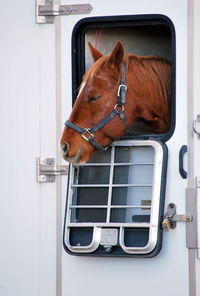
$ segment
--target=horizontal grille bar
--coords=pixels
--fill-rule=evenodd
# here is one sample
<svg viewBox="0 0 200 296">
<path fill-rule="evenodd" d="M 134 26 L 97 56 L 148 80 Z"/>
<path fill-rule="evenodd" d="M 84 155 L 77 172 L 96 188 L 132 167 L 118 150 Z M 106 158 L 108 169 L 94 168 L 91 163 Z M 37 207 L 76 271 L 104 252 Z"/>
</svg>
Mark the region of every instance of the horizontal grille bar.
<svg viewBox="0 0 200 296">
<path fill-rule="evenodd" d="M 158 226 L 156 225 L 152 225 L 149 223 L 130 223 L 124 223 L 126 222 L 120 223 L 103 223 L 87 222 L 88 223 L 83 222 L 79 222 L 73 223 L 74 222 L 69 222 L 67 226 L 70 227 L 109 227 L 121 227 L 121 226 L 125 227 L 148 228 Z"/>
<path fill-rule="evenodd" d="M 81 188 L 88 187 L 92 187 L 90 188 L 95 187 L 99 188 L 102 187 L 110 187 L 108 186 L 117 187 L 152 187 L 152 184 L 111 184 L 113 185 L 107 184 L 72 184 L 71 187 L 74 188 L 80 187 Z"/>
<path fill-rule="evenodd" d="M 131 206 L 123 205 L 118 205 L 112 206 L 114 205 L 109 206 L 105 205 L 78 205 L 76 206 L 72 205 L 68 208 L 74 209 L 72 208 L 78 209 L 86 208 L 90 209 L 88 208 L 96 209 L 101 208 L 105 208 L 122 209 L 126 209 L 130 208 L 137 209 L 151 209 L 151 206 L 135 206 L 129 205 Z"/>
<path fill-rule="evenodd" d="M 90 166 L 95 166 L 93 167 L 100 166 L 109 166 L 113 165 L 114 166 L 129 166 L 144 165 L 154 165 L 154 162 L 144 163 L 140 162 L 136 163 L 138 162 L 130 163 L 132 162 L 126 163 L 119 163 L 115 162 L 117 163 L 92 163 L 80 164 L 76 164 L 76 167 L 80 167 L 82 168 Z"/>
</svg>

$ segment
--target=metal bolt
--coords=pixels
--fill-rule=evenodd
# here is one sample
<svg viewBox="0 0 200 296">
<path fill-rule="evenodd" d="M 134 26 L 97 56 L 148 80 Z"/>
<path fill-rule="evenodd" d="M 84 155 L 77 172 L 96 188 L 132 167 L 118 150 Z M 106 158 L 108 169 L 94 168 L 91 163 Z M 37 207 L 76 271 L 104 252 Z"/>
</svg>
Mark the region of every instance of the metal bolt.
<svg viewBox="0 0 200 296">
<path fill-rule="evenodd" d="M 103 246 L 106 252 L 109 253 L 112 251 L 112 246 L 106 245 Z"/>
</svg>

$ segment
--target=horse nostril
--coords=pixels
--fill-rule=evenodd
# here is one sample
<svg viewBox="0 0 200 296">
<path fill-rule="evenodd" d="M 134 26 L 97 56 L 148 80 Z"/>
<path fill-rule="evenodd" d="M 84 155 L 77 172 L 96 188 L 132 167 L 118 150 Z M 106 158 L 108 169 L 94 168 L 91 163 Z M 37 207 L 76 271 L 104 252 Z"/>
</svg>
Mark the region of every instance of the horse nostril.
<svg viewBox="0 0 200 296">
<path fill-rule="evenodd" d="M 62 151 L 64 154 L 65 155 L 66 155 L 69 149 L 69 144 L 65 142 L 66 143 L 63 143 L 61 147 Z"/>
</svg>

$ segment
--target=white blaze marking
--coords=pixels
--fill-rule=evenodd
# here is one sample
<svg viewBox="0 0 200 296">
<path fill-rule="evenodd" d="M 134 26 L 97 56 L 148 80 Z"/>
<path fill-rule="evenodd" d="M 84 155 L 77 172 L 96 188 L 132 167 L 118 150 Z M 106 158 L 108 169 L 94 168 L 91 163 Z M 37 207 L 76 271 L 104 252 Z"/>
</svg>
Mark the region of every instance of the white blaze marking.
<svg viewBox="0 0 200 296">
<path fill-rule="evenodd" d="M 80 95 L 86 83 L 87 82 L 82 82 L 82 83 L 79 90 L 78 97 Z"/>
</svg>

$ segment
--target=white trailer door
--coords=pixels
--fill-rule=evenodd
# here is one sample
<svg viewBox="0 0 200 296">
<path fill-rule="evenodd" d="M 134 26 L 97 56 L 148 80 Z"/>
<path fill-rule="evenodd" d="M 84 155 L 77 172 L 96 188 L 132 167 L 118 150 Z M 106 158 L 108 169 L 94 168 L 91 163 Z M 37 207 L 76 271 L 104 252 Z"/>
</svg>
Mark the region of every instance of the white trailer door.
<svg viewBox="0 0 200 296">
<path fill-rule="evenodd" d="M 185 223 L 178 223 L 177 228 L 164 234 L 163 245 L 162 249 L 158 256 L 150 259 L 116 258 L 98 258 L 71 256 L 63 250 L 62 255 L 62 291 L 63 295 L 84 295 L 91 296 L 95 294 L 97 296 L 110 294 L 116 296 L 129 294 L 162 296 L 173 295 L 189 296 L 189 288 L 188 252 L 186 245 Z M 178 159 L 179 151 L 182 145 L 187 144 L 187 1 L 132 1 L 114 2 L 101 0 L 103 1 L 89 1 L 93 7 L 93 11 L 87 17 L 101 16 L 159 14 L 164 15 L 170 18 L 174 25 L 176 34 L 176 124 L 174 134 L 167 143 L 169 154 L 167 180 L 165 209 L 171 201 L 177 205 L 178 213 L 185 213 L 185 189 L 187 186 L 187 181 L 181 178 L 178 168 Z M 72 66 L 71 55 L 71 41 L 72 31 L 76 23 L 84 17 L 80 15 L 73 15 L 66 17 L 61 17 L 61 63 L 62 67 L 61 74 L 62 78 L 61 82 L 62 86 L 62 115 L 61 122 L 64 123 L 71 109 L 72 87 L 72 83 L 71 70 Z M 65 203 L 66 188 L 63 185 L 63 207 Z M 59 19 L 56 27 L 59 28 Z M 78 3 L 84 3 L 84 1 L 78 1 Z M 63 4 L 67 4 L 63 0 Z"/>
<path fill-rule="evenodd" d="M 42 295 L 55 296 L 57 287 L 56 282 L 56 257 L 57 241 L 61 249 L 61 240 L 57 240 L 56 217 L 61 217 L 61 211 L 56 215 L 57 210 L 56 203 L 56 183 L 40 184 L 36 182 L 36 157 L 56 157 L 58 140 L 56 130 L 56 100 L 55 75 L 56 71 L 55 62 L 55 26 L 40 26 L 35 23 L 35 6 L 32 0 L 25 0 L 20 2 L 14 1 L 5 1 L 2 5 L 0 13 L 1 23 L 0 29 L 1 33 L 1 70 L 0 143 L 1 181 L 0 190 L 1 210 L 0 219 L 1 223 L 0 230 L 0 296 L 37 296 Z"/>
<path fill-rule="evenodd" d="M 129 1 L 89 1 L 94 10 L 88 15 L 75 15 L 56 17 L 56 24 L 35 24 L 35 10 L 33 0 L 24 0 L 21 4 L 5 0 L 1 7 L 2 57 L 2 95 L 0 113 L 1 126 L 0 130 L 1 152 L 1 218 L 1 279 L 0 292 L 2 296 L 22 295 L 45 296 L 77 295 L 90 296 L 111 295 L 119 296 L 128 294 L 160 296 L 173 295 L 196 296 L 194 285 L 189 295 L 189 259 L 186 244 L 185 223 L 178 223 L 177 228 L 164 234 L 162 251 L 154 258 L 126 258 L 82 257 L 69 255 L 62 247 L 62 229 L 66 197 L 67 177 L 58 177 L 55 183 L 36 183 L 36 157 L 54 157 L 57 163 L 61 163 L 58 144 L 63 124 L 70 112 L 72 104 L 72 81 L 71 38 L 73 29 L 77 22 L 84 17 L 103 17 L 101 16 L 160 14 L 169 17 L 174 24 L 176 35 L 176 123 L 174 133 L 167 143 L 169 153 L 165 208 L 171 202 L 175 203 L 179 214 L 185 214 L 185 189 L 188 183 L 180 177 L 178 166 L 178 156 L 181 145 L 187 144 L 187 77 L 188 9 L 186 0 L 161 1 L 157 0 Z M 83 0 L 75 1 L 71 4 L 85 4 Z M 198 82 L 196 82 L 196 93 L 198 88 Z M 68 4 L 63 0 L 62 4 Z"/>
</svg>

